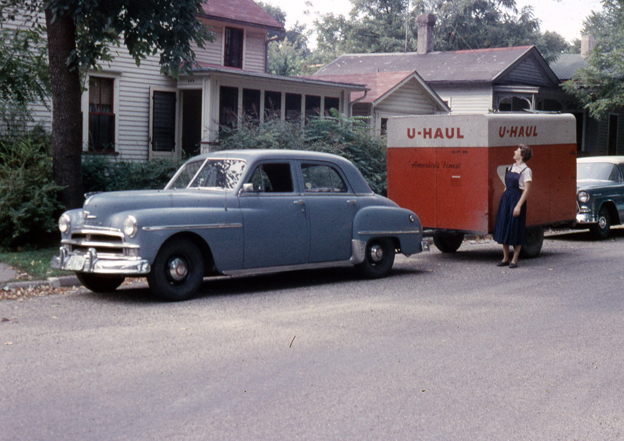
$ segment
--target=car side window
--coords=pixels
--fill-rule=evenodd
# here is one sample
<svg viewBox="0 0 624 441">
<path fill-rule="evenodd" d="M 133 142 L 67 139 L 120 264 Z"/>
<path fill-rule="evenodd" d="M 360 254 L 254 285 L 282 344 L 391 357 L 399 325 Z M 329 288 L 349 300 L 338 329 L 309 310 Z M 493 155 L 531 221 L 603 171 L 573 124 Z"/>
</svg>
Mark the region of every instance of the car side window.
<svg viewBox="0 0 624 441">
<path fill-rule="evenodd" d="M 616 182 L 619 182 L 621 179 L 620 174 L 619 167 L 614 165 L 612 168 L 609 178 L 609 180 Z"/>
<path fill-rule="evenodd" d="M 266 163 L 258 166 L 254 171 L 249 181 L 249 182 L 253 184 L 253 190 L 257 192 L 286 193 L 290 193 L 294 191 L 293 186 L 290 164 L 286 163 Z"/>
<path fill-rule="evenodd" d="M 306 192 L 315 193 L 319 192 L 328 193 L 344 193 L 348 192 L 348 188 L 344 181 L 336 169 L 327 165 L 311 164 L 302 164 L 302 173 L 304 181 L 304 187 Z"/>
</svg>

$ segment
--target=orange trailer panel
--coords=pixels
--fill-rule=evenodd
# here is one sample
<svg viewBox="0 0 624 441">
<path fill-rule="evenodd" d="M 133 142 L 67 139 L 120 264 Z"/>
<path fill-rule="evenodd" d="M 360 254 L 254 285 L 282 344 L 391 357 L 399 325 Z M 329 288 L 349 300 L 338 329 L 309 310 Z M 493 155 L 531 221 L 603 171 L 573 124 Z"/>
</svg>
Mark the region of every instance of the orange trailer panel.
<svg viewBox="0 0 624 441">
<path fill-rule="evenodd" d="M 391 118 L 388 123 L 388 196 L 401 206 L 416 212 L 425 228 L 444 229 L 479 232 L 492 232 L 500 198 L 504 190 L 504 169 L 513 163 L 513 153 L 521 143 L 533 147 L 533 158 L 527 163 L 533 172 L 533 182 L 527 206 L 527 226 L 554 224 L 573 221 L 576 215 L 576 123 L 573 115 L 490 114 L 486 115 L 435 115 Z"/>
</svg>

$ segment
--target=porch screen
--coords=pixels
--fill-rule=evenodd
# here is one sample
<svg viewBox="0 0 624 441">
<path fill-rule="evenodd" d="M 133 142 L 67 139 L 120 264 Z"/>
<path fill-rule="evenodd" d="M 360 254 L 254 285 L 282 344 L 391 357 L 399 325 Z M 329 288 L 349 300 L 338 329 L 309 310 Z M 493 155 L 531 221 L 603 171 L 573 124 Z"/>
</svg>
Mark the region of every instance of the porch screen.
<svg viewBox="0 0 624 441">
<path fill-rule="evenodd" d="M 175 133 L 176 93 L 172 92 L 154 91 L 153 100 L 153 116 L 152 151 L 174 151 L 175 147 Z"/>
</svg>

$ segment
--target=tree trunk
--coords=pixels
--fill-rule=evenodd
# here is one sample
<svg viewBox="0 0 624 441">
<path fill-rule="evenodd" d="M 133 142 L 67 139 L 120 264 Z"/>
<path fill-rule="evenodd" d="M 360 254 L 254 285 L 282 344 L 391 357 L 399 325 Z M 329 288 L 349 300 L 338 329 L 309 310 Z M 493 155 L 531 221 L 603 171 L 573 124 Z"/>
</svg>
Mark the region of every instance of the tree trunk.
<svg viewBox="0 0 624 441">
<path fill-rule="evenodd" d="M 76 28 L 73 19 L 68 16 L 57 16 L 56 20 L 52 21 L 53 15 L 49 8 L 45 12 L 47 29 L 51 77 L 53 118 L 52 125 L 53 174 L 56 183 L 64 188 L 61 192 L 61 201 L 67 209 L 78 208 L 84 204 L 81 163 L 82 146 L 81 111 L 81 87 L 78 66 L 67 64 L 68 57 L 76 48 Z"/>
</svg>

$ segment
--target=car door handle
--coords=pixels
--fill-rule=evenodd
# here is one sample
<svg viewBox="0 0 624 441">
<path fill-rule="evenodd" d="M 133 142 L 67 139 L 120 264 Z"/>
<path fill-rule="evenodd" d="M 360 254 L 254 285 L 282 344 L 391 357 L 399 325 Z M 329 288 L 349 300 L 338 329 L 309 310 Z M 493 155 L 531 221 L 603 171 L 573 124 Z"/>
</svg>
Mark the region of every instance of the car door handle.
<svg viewBox="0 0 624 441">
<path fill-rule="evenodd" d="M 305 201 L 303 200 L 297 200 L 293 202 L 295 203 L 293 204 L 298 205 L 305 205 Z"/>
<path fill-rule="evenodd" d="M 347 204 L 355 205 L 356 204 L 356 200 L 347 200 L 347 202 L 346 200 Z"/>
</svg>

